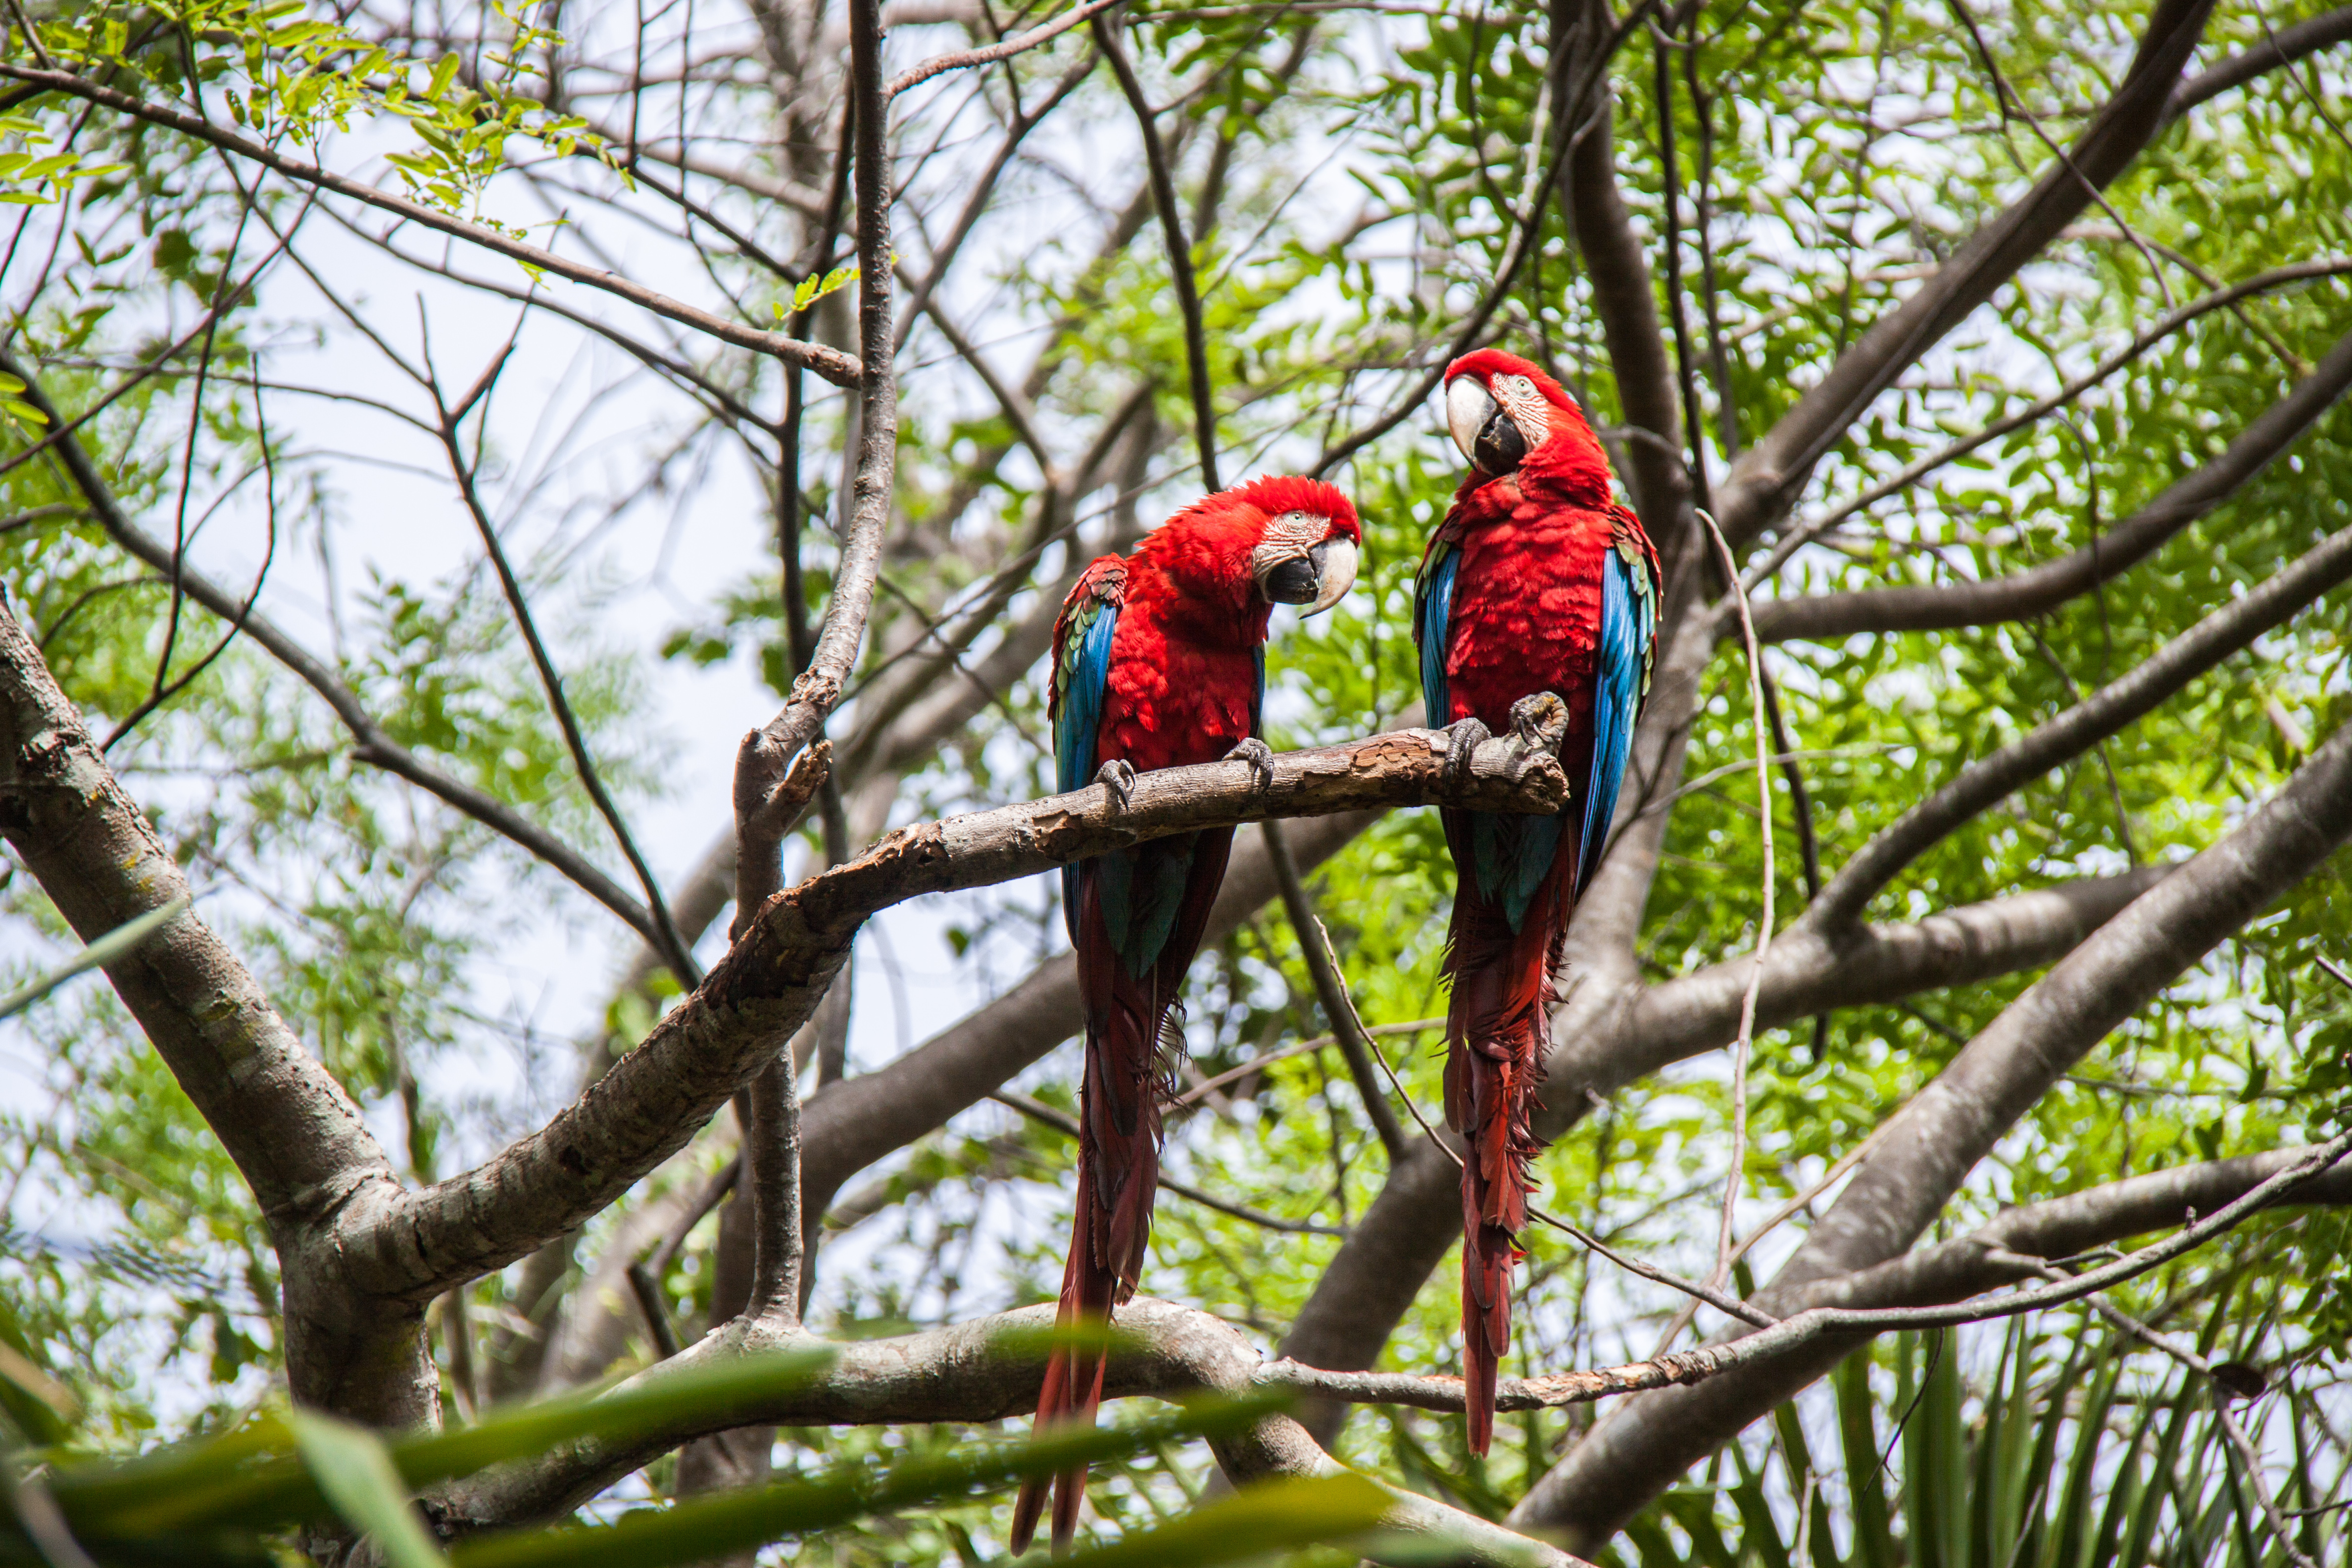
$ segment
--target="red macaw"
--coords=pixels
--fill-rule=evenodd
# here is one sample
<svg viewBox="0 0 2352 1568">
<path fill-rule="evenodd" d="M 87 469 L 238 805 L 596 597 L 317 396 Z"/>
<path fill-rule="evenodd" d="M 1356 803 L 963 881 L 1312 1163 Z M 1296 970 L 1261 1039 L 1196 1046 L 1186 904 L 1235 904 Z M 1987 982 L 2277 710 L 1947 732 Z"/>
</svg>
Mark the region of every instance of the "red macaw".
<svg viewBox="0 0 2352 1568">
<path fill-rule="evenodd" d="M 1509 1342 L 1511 1281 L 1538 1145 L 1530 1125 L 1548 1040 L 1548 1016 L 1570 911 L 1597 869 L 1614 811 L 1632 733 L 1649 688 L 1660 592 L 1658 556 L 1632 510 L 1612 501 L 1608 460 L 1574 399 L 1535 364 L 1493 349 L 1459 358 L 1446 371 L 1447 426 L 1472 468 L 1427 546 L 1417 581 L 1415 628 L 1429 723 L 1450 727 L 1455 760 L 1489 731 L 1505 728 L 1520 699 L 1549 690 L 1565 701 L 1570 716 L 1561 754 L 1572 792 L 1558 816 L 1444 810 L 1441 819 L 1458 874 L 1444 967 L 1451 980 L 1444 1100 L 1447 1123 L 1465 1137 L 1463 1306 L 1469 1446 L 1483 1456 L 1491 1439 L 1497 1367 Z"/>
<path fill-rule="evenodd" d="M 1099 778 L 1123 797 L 1138 772 L 1242 756 L 1263 770 L 1270 754 L 1260 736 L 1265 640 L 1274 603 L 1297 605 L 1317 615 L 1344 595 L 1355 576 L 1361 529 L 1350 500 L 1332 485 L 1298 478 L 1265 478 L 1193 503 L 1142 540 L 1130 556 L 1097 558 L 1069 594 L 1055 629 L 1050 699 L 1059 789 L 1068 793 Z M 1064 917 L 1076 952 L 1086 1022 L 1076 1215 L 1056 1324 L 1102 1326 L 1136 1289 L 1145 1258 L 1161 1140 L 1159 1094 L 1183 1038 L 1171 1018 L 1226 866 L 1231 827 L 1157 839 L 1064 868 Z M 1091 1421 L 1104 1384 L 1102 1351 L 1057 1349 L 1047 1362 L 1037 1421 Z M 1073 1536 L 1084 1485 L 1084 1468 L 1055 1478 L 1052 1539 L 1058 1550 Z M 1024 1486 L 1012 1526 L 1012 1550 L 1025 1551 L 1044 1504 L 1043 1480 Z"/>
</svg>

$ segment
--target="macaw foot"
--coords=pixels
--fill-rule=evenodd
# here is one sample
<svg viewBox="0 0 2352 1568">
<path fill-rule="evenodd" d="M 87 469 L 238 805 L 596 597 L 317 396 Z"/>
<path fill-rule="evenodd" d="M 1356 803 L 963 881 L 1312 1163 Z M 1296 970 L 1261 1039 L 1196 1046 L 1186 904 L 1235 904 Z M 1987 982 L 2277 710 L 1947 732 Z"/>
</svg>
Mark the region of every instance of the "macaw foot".
<svg viewBox="0 0 2352 1568">
<path fill-rule="evenodd" d="M 1522 698 L 1514 704 L 1510 716 L 1514 737 L 1523 752 L 1557 755 L 1565 736 L 1570 711 L 1561 698 L 1547 690 Z"/>
<path fill-rule="evenodd" d="M 1254 779 L 1253 792 L 1262 794 L 1270 790 L 1274 783 L 1273 751 L 1263 740 L 1249 736 L 1237 743 L 1226 755 L 1224 760 L 1246 762 L 1252 769 Z"/>
<path fill-rule="evenodd" d="M 1138 776 L 1136 770 L 1125 759 L 1111 759 L 1101 765 L 1094 781 L 1107 787 L 1118 810 L 1126 811 L 1131 807 L 1132 794 Z"/>
<path fill-rule="evenodd" d="M 1472 755 L 1478 747 L 1492 738 L 1491 731 L 1476 718 L 1464 718 L 1445 730 L 1448 741 L 1446 756 L 1440 775 L 1450 787 L 1460 788 L 1468 784 Z"/>
</svg>

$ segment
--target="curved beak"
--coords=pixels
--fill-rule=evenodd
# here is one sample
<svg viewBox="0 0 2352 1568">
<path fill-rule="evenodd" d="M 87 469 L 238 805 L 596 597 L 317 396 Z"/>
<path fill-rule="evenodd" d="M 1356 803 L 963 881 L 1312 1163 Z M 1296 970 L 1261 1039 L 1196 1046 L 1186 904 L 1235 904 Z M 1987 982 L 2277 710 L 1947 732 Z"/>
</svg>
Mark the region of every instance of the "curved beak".
<svg viewBox="0 0 2352 1568">
<path fill-rule="evenodd" d="M 1311 616 L 1328 610 L 1348 593 L 1357 575 L 1360 550 L 1354 542 L 1341 538 L 1330 538 L 1309 552 L 1309 559 L 1315 569 L 1316 595 L 1301 616 Z"/>
<path fill-rule="evenodd" d="M 1446 399 L 1448 430 L 1465 456 L 1478 471 L 1498 477 L 1515 471 L 1529 448 L 1528 437 L 1483 384 L 1467 374 L 1448 385 Z"/>
<path fill-rule="evenodd" d="M 1499 410 L 1499 405 L 1486 387 L 1474 374 L 1465 374 L 1450 383 L 1446 390 L 1445 404 L 1448 430 L 1466 461 L 1475 464 L 1478 437 Z"/>
</svg>

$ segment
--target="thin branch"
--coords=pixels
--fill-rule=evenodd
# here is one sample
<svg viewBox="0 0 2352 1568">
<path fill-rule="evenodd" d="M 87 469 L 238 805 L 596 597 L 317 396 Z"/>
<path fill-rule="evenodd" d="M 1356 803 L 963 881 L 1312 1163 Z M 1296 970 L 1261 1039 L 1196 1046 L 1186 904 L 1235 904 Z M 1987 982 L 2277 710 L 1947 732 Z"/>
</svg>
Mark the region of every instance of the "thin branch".
<svg viewBox="0 0 2352 1568">
<path fill-rule="evenodd" d="M 1745 590 L 1739 586 L 1737 567 L 1728 545 L 1711 514 L 1702 509 L 1696 514 L 1715 544 L 1725 580 L 1730 583 L 1746 647 L 1759 809 L 1759 850 L 1761 861 L 1761 906 L 1758 936 L 1748 983 L 1742 999 L 1734 1057 L 1732 1153 L 1726 1182 L 1712 1287 L 1720 1288 L 1730 1277 L 1737 1203 L 1743 1183 L 1748 1129 L 1747 1078 L 1759 997 L 1773 933 L 1776 885 L 1769 755 L 1772 746 L 1766 709 L 1760 655 Z"/>
<path fill-rule="evenodd" d="M 1896 308 L 1873 324 L 1818 383 L 1735 463 L 1717 493 L 1717 517 L 1726 534 L 1741 547 L 1772 521 L 1821 459 L 1896 379 L 2064 229 L 2099 189 L 2134 161 L 2162 124 L 2167 99 L 2205 28 L 2212 0 L 2158 0 L 2121 83 L 2059 162 L 2023 195 L 1989 220 Z"/>
<path fill-rule="evenodd" d="M 1121 0 L 1087 0 L 1048 23 L 991 46 L 934 57 L 891 79 L 883 95 L 886 100 L 939 75 L 1004 59 L 1040 47 L 1074 27 L 1106 12 Z"/>
<path fill-rule="evenodd" d="M 1755 615 L 1759 636 L 1767 640 L 1831 640 L 1858 632 L 1941 629 L 2029 618 L 2113 579 L 2221 504 L 2291 447 L 2352 385 L 2352 333 L 2346 334 L 2303 381 L 2244 427 L 2217 457 L 2171 485 L 2126 520 L 2068 555 L 2007 576 L 1928 586 L 1874 589 L 1778 600 L 1760 606 Z M 1786 542 L 1800 543 L 1929 468 L 2059 405 L 2072 387 L 1919 463 L 1865 492 L 1863 498 L 1794 532 Z M 2150 340 L 2147 335 L 2093 374 L 2094 378 L 2125 362 Z M 2352 261 L 2323 264 L 2327 274 L 2352 271 Z M 2210 310 L 2216 296 L 2191 305 Z M 1777 547 L 1764 567 L 1785 556 Z M 2322 275 L 2318 263 L 2307 276 Z"/>
<path fill-rule="evenodd" d="M 1170 1101 L 1171 1110 L 1189 1107 L 1227 1085 L 1281 1062 L 1325 1049 L 1338 1043 L 1338 1036 L 1326 1035 L 1264 1052 L 1234 1068 L 1196 1083 Z M 1370 1038 L 1423 1032 L 1444 1026 L 1443 1017 L 1366 1027 L 1362 1032 Z"/>
<path fill-rule="evenodd" d="M 1282 1233 L 1339 1237 L 1346 1231 L 1303 1221 L 1287 1220 L 1255 1208 L 1218 1198 L 1199 1188 L 1178 1181 L 1163 1173 L 1157 1176 L 1157 1186 L 1216 1212 L 1260 1227 Z M 1032 1097 L 1007 1090 L 993 1091 L 986 1098 L 1043 1125 L 1051 1127 L 1075 1140 L 1081 1135 L 1077 1120 Z"/>
<path fill-rule="evenodd" d="M 1136 117 L 1150 174 L 1150 184 L 1165 239 L 1169 264 L 1184 327 L 1188 369 L 1202 479 L 1204 489 L 1213 493 L 1223 489 L 1218 474 L 1216 425 L 1202 315 L 1190 247 L 1185 237 L 1166 146 L 1157 132 L 1154 115 L 1132 65 L 1120 44 L 1115 25 L 1098 16 L 1092 25 L 1095 37 Z"/>
<path fill-rule="evenodd" d="M 748 327 L 672 299 L 609 271 L 585 266 L 495 230 L 300 161 L 192 114 L 140 99 L 69 73 L 38 69 L 0 60 L 0 76 L 85 100 L 142 121 L 188 135 L 293 180 L 362 202 L 440 233 L 499 253 L 525 265 L 608 293 L 724 342 L 804 366 L 837 385 L 856 385 L 861 374 L 860 361 L 832 348 Z"/>
<path fill-rule="evenodd" d="M 2346 528 L 2239 599 L 2218 609 L 2120 679 L 1993 754 L 1969 765 L 1871 840 L 1843 865 L 1799 922 L 1814 931 L 1833 931 L 1856 920 L 1869 902 L 1915 858 L 1979 812 L 2046 772 L 2120 731 L 2201 675 L 2290 618 L 2352 576 L 2352 528 Z"/>
<path fill-rule="evenodd" d="M 439 437 L 467 510 L 473 520 L 569 751 L 577 775 L 638 879 L 661 952 L 684 988 L 690 990 L 700 982 L 701 973 L 677 926 L 656 880 L 596 769 L 580 723 L 563 690 L 562 679 L 539 633 L 521 586 L 484 505 L 459 437 L 459 425 L 476 403 L 488 395 L 516 344 L 511 337 L 455 409 L 444 402 L 437 380 L 429 386 L 439 417 Z"/>
<path fill-rule="evenodd" d="M 368 713 L 354 692 L 331 669 L 259 613 L 242 613 L 240 600 L 192 567 L 184 567 L 180 576 L 188 596 L 226 622 L 242 626 L 245 633 L 327 701 L 353 740 L 352 758 L 402 777 L 506 837 L 569 879 L 654 945 L 659 935 L 646 910 L 590 861 L 499 799 L 426 763 L 393 740 Z M 170 572 L 173 552 L 132 523 L 77 437 L 60 443 L 55 452 L 109 536 L 125 552 L 160 572 Z M 30 368 L 0 345 L 0 370 L 26 383 L 24 397 L 57 423 L 60 415 Z"/>
<path fill-rule="evenodd" d="M 1374 1073 L 1371 1041 L 1359 1016 L 1324 928 L 1277 825 L 1270 823 L 1261 828 L 1280 895 L 1320 1003 L 1339 1043 L 1366 1114 L 1392 1165 L 1405 1155 L 1410 1143 Z"/>
</svg>

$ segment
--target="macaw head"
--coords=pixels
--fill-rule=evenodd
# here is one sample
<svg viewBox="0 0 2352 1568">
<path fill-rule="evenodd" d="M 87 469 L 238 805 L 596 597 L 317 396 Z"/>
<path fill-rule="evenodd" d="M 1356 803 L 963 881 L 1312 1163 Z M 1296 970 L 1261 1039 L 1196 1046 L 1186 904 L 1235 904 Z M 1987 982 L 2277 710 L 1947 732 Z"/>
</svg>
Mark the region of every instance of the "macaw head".
<svg viewBox="0 0 2352 1568">
<path fill-rule="evenodd" d="M 1454 361 L 1444 374 L 1448 431 L 1475 471 L 1471 486 L 1523 474 L 1543 479 L 1568 497 L 1599 505 L 1609 499 L 1610 472 L 1606 457 L 1576 400 L 1554 379 L 1529 362 L 1497 350 L 1481 349 Z"/>
<path fill-rule="evenodd" d="M 1328 609 L 1348 592 L 1356 575 L 1362 533 L 1356 510 L 1342 491 L 1326 482 L 1296 477 L 1266 477 L 1205 498 L 1175 515 L 1146 539 L 1137 551 L 1196 597 L 1255 618 L 1261 636 L 1265 614 L 1275 604 L 1298 605 L 1309 616 Z"/>
</svg>

